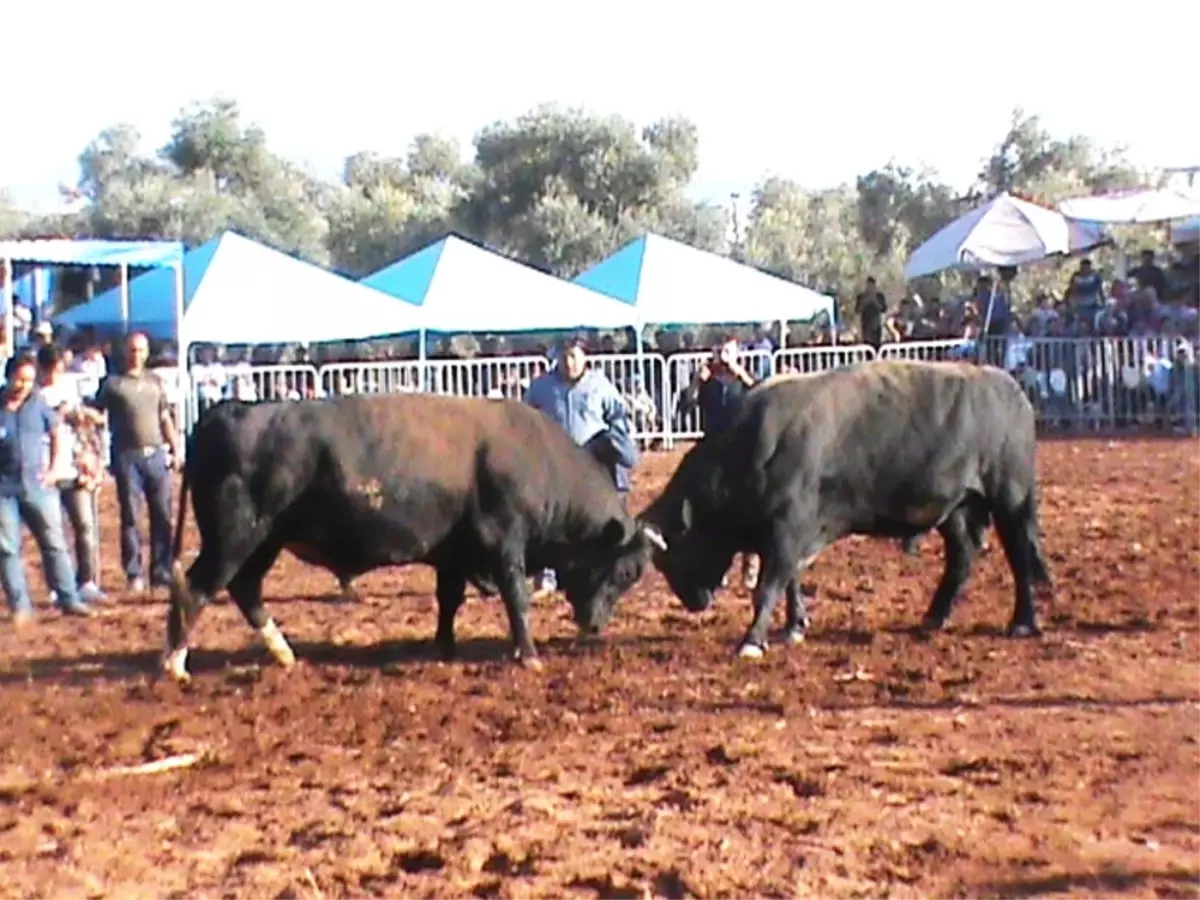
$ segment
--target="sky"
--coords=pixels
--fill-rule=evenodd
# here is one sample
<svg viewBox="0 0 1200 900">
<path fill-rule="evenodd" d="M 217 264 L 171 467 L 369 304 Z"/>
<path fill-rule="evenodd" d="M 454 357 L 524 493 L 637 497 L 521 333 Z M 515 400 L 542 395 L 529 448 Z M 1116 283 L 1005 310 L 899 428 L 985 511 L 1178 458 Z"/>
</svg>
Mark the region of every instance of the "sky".
<svg viewBox="0 0 1200 900">
<path fill-rule="evenodd" d="M 22 35 L 5 43 L 7 138 L 0 143 L 0 184 L 23 207 L 44 211 L 58 206 L 58 184 L 77 180 L 76 156 L 100 130 L 120 121 L 137 126 L 149 152 L 166 142 L 170 121 L 186 104 L 220 95 L 237 99 L 247 118 L 265 128 L 272 149 L 329 177 L 338 177 L 345 156 L 364 149 L 399 156 L 418 132 L 455 135 L 467 152 L 478 129 L 549 101 L 625 117 L 643 125 L 667 115 L 686 115 L 700 128 L 700 168 L 692 194 L 724 203 L 770 174 L 788 177 L 810 188 L 834 186 L 889 162 L 932 167 L 949 183 L 965 189 L 1006 129 L 1014 106 L 1038 115 L 1054 135 L 1085 134 L 1105 146 L 1124 145 L 1135 164 L 1152 168 L 1200 164 L 1200 118 L 1185 111 L 1196 109 L 1195 36 L 1200 28 L 1200 4 L 1143 1 L 1132 7 L 1022 0 L 1003 3 L 790 3 L 749 0 L 711 5 L 661 0 L 619 0 L 575 5 L 547 0 L 400 5 L 356 0 L 292 5 L 209 0 L 193 4 L 114 0 L 100 5 L 44 0 L 4 10 L 5 33 Z"/>
</svg>

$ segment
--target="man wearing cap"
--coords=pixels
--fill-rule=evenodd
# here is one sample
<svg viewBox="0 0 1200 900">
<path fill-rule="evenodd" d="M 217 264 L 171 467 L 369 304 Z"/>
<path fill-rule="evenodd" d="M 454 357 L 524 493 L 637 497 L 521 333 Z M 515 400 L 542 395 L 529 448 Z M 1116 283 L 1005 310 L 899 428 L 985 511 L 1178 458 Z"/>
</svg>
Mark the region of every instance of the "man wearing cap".
<svg viewBox="0 0 1200 900">
<path fill-rule="evenodd" d="M 524 402 L 542 411 L 567 431 L 577 444 L 593 455 L 609 472 L 617 489 L 625 497 L 632 486 L 631 473 L 639 458 L 631 433 L 624 402 L 616 388 L 601 370 L 588 368 L 586 352 L 580 339 L 566 343 L 556 365 L 531 383 L 524 396 Z M 556 589 L 556 575 L 548 570 L 542 573 L 536 593 L 543 594 Z"/>
</svg>

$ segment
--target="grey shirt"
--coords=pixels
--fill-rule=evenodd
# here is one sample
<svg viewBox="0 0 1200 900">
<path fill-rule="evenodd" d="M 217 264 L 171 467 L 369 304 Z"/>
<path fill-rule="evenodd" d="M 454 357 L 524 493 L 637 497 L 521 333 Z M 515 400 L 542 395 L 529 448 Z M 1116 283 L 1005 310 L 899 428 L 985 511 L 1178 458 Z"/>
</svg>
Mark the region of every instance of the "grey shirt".
<svg viewBox="0 0 1200 900">
<path fill-rule="evenodd" d="M 139 375 L 122 374 L 108 376 L 103 380 L 95 397 L 88 404 L 107 413 L 114 453 L 149 447 L 160 447 L 166 443 L 161 417 L 171 409 L 165 388 L 159 376 L 150 371 L 144 371 Z"/>
</svg>

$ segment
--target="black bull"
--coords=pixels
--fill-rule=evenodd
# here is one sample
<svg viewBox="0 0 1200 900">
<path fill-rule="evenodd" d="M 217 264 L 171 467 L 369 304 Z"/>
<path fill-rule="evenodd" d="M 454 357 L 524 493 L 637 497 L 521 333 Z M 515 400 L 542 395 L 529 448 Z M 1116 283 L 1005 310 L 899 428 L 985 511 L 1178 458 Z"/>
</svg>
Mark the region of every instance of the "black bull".
<svg viewBox="0 0 1200 900">
<path fill-rule="evenodd" d="M 290 550 L 352 577 L 382 566 L 424 562 L 437 569 L 438 622 L 435 641 L 445 658 L 454 655 L 453 621 L 469 583 L 502 594 L 517 658 L 538 666 L 528 626 L 527 570 L 554 568 L 581 630 L 592 633 L 605 625 L 619 596 L 640 578 L 649 556 L 649 544 L 662 538 L 637 526 L 602 467 L 543 413 L 513 401 L 398 394 L 264 404 L 224 403 L 208 412 L 194 431 L 187 455 L 177 530 L 164 669 L 175 678 L 186 681 L 187 640 L 200 610 L 224 588 L 279 662 L 290 666 L 295 656 L 262 604 L 261 582 L 283 549 Z M 189 487 L 202 546 L 185 576 L 179 560 Z"/>
<path fill-rule="evenodd" d="M 738 652 L 753 657 L 762 655 L 772 614 L 781 592 L 787 592 L 786 640 L 801 641 L 808 622 L 797 578 L 824 547 L 849 534 L 907 539 L 935 527 L 945 542 L 945 568 L 922 624 L 927 629 L 941 628 L 969 572 L 990 517 L 995 526 L 1015 580 L 1016 602 L 1009 630 L 1014 636 L 1038 634 L 1032 591 L 1035 584 L 1050 588 L 1050 577 L 1040 549 L 1037 520 L 1034 411 L 1019 385 L 1001 369 L 963 364 L 878 361 L 813 375 L 776 376 L 751 390 L 729 431 L 692 447 L 663 491 L 640 518 L 663 536 L 668 547 L 654 554 L 655 563 L 687 609 L 706 609 L 737 551 L 758 553 L 763 563 L 754 596 L 754 617 Z"/>
</svg>

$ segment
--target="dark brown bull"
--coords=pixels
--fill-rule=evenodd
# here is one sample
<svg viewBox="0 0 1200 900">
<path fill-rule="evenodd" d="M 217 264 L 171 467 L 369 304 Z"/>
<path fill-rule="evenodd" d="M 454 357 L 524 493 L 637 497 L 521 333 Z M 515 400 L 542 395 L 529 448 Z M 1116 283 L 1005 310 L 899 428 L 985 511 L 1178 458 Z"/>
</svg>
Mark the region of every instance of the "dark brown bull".
<svg viewBox="0 0 1200 900">
<path fill-rule="evenodd" d="M 738 652 L 745 656 L 761 656 L 777 597 L 787 588 L 787 640 L 801 640 L 808 621 L 796 580 L 825 546 L 851 533 L 906 540 L 933 528 L 945 541 L 945 570 L 923 621 L 926 628 L 941 628 L 969 572 L 989 519 L 994 523 L 1016 581 L 1016 602 L 1009 630 L 1013 635 L 1037 635 L 1032 585 L 1051 583 L 1037 532 L 1034 411 L 1020 386 L 1003 370 L 966 364 L 877 361 L 813 375 L 780 375 L 763 382 L 748 394 L 730 430 L 694 446 L 641 520 L 664 536 L 668 548 L 655 554 L 655 562 L 687 609 L 704 610 L 736 552 L 754 552 L 762 557 L 762 572 L 754 595 L 754 618 Z"/>
<path fill-rule="evenodd" d="M 436 642 L 445 658 L 454 655 L 453 621 L 469 583 L 499 590 L 507 611 L 517 657 L 536 667 L 536 651 L 529 634 L 526 571 L 554 568 L 581 630 L 595 633 L 607 622 L 616 599 L 640 577 L 648 555 L 648 536 L 627 512 L 602 467 L 543 414 L 518 402 L 395 393 L 260 405 L 229 403 L 213 408 L 198 425 L 189 446 L 175 551 L 178 558 L 188 489 L 201 539 L 201 552 L 185 574 L 176 562 L 164 666 L 173 677 L 186 680 L 187 637 L 202 607 L 225 588 L 281 664 L 293 662 L 292 650 L 262 606 L 261 581 L 285 547 L 342 575 L 353 577 L 378 567 L 423 562 L 437 569 L 438 620 Z"/>
</svg>

